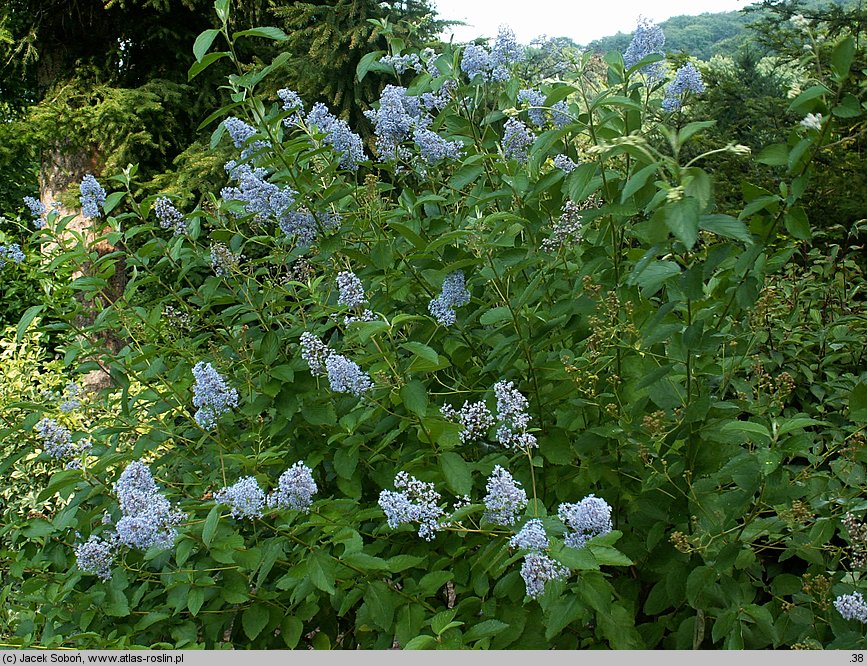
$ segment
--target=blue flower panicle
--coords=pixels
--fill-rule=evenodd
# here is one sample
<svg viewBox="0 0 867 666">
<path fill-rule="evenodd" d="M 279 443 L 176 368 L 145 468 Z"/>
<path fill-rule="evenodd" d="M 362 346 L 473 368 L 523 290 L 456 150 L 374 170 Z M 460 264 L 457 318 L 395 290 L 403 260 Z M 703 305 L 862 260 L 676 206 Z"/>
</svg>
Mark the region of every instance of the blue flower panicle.
<svg viewBox="0 0 867 666">
<path fill-rule="evenodd" d="M 75 546 L 74 550 L 77 566 L 82 572 L 95 575 L 104 581 L 111 579 L 111 567 L 114 561 L 116 546 L 116 540 L 105 540 L 95 535 L 91 535 L 88 540 Z"/>
<path fill-rule="evenodd" d="M 611 512 L 612 508 L 604 499 L 598 498 L 591 494 L 578 503 L 571 504 L 567 503 L 561 504 L 558 510 L 558 516 L 567 528 L 567 532 L 564 538 L 565 545 L 574 548 L 582 548 L 591 538 L 605 534 L 612 530 Z"/>
<path fill-rule="evenodd" d="M 339 291 L 338 298 L 338 304 L 351 308 L 360 307 L 368 302 L 365 295 L 363 286 L 360 280 L 353 272 L 347 271 L 343 271 L 338 274 L 336 279 Z"/>
<path fill-rule="evenodd" d="M 3 268 L 6 264 L 7 259 L 16 264 L 22 263 L 26 259 L 26 255 L 23 252 L 18 244 L 14 243 L 7 245 L 0 245 L 0 268 Z"/>
<path fill-rule="evenodd" d="M 303 512 L 308 513 L 312 504 L 312 499 L 318 490 L 310 468 L 299 461 L 294 464 L 279 476 L 277 489 L 270 494 L 267 499 L 267 507 L 272 508 L 282 509 L 288 508 Z"/>
<path fill-rule="evenodd" d="M 422 482 L 402 471 L 396 475 L 394 482 L 396 491 L 382 490 L 378 502 L 386 516 L 389 527 L 395 528 L 402 524 L 419 523 L 418 536 L 428 541 L 433 540 L 442 526 L 439 522 L 444 513 L 439 504 L 441 497 L 432 483 Z"/>
<path fill-rule="evenodd" d="M 328 356 L 325 360 L 325 369 L 328 377 L 331 390 L 340 393 L 349 393 L 359 398 L 373 388 L 373 383 L 369 375 L 362 371 L 358 365 L 344 356 L 335 353 Z"/>
<path fill-rule="evenodd" d="M 173 229 L 174 235 L 183 235 L 187 230 L 186 220 L 184 216 L 172 203 L 167 197 L 158 197 L 154 203 L 154 211 L 162 229 Z"/>
<path fill-rule="evenodd" d="M 538 445 L 535 436 L 528 432 L 529 423 L 532 419 L 528 412 L 529 404 L 527 400 L 514 386 L 512 382 L 500 381 L 493 386 L 497 404 L 497 418 L 500 424 L 496 431 L 497 439 L 505 448 L 527 450 Z"/>
<path fill-rule="evenodd" d="M 867 623 L 867 604 L 860 592 L 855 592 L 851 594 L 838 596 L 833 603 L 835 607 L 842 617 L 847 620 L 857 620 L 862 623 Z"/>
<path fill-rule="evenodd" d="M 355 171 L 361 162 L 365 161 L 366 157 L 363 150 L 363 144 L 360 136 L 352 132 L 349 126 L 346 122 L 335 117 L 323 103 L 317 103 L 311 109 L 306 118 L 307 125 L 318 130 L 325 135 L 324 142 L 332 147 L 340 156 L 339 167 Z"/>
<path fill-rule="evenodd" d="M 528 129 L 526 125 L 521 121 L 514 118 L 510 118 L 505 122 L 502 144 L 504 154 L 507 159 L 514 159 L 519 162 L 523 163 L 527 161 L 528 157 L 528 149 L 536 139 L 536 135 Z"/>
<path fill-rule="evenodd" d="M 128 547 L 144 550 L 154 547 L 164 550 L 172 546 L 177 536 L 177 527 L 187 516 L 182 512 L 173 510 L 171 504 L 159 491 L 148 466 L 139 461 L 133 461 L 126 468 L 114 486 L 114 491 L 117 497 L 122 515 L 115 525 L 118 541 Z"/>
<path fill-rule="evenodd" d="M 555 580 L 565 580 L 569 575 L 571 570 L 540 552 L 532 551 L 525 556 L 521 569 L 521 575 L 525 583 L 527 596 L 536 599 L 543 594 L 545 583 Z"/>
<path fill-rule="evenodd" d="M 496 465 L 487 481 L 486 487 L 487 493 L 483 501 L 485 508 L 483 519 L 494 524 L 507 526 L 513 525 L 528 503 L 527 495 L 521 486 L 520 482 L 515 481 L 508 471 L 498 465 Z"/>
<path fill-rule="evenodd" d="M 81 182 L 80 187 L 80 200 L 83 216 L 90 219 L 99 218 L 102 214 L 100 207 L 105 203 L 106 197 L 106 192 L 93 175 L 88 173 Z"/>
<path fill-rule="evenodd" d="M 623 55 L 625 66 L 630 68 L 648 56 L 654 54 L 665 55 L 663 48 L 665 43 L 665 36 L 663 30 L 650 19 L 642 17 L 638 22 L 632 41 Z M 639 70 L 650 81 L 663 79 L 663 61 L 646 65 Z"/>
<path fill-rule="evenodd" d="M 459 437 L 462 443 L 466 444 L 483 440 L 487 435 L 488 430 L 494 425 L 494 419 L 484 401 L 472 403 L 465 401 L 460 410 L 456 410 L 450 405 L 444 405 L 439 412 L 447 419 L 460 424 L 462 428 Z"/>
<path fill-rule="evenodd" d="M 47 210 L 44 204 L 38 199 L 26 195 L 23 199 L 25 204 L 28 208 L 33 219 L 33 224 L 36 229 L 40 229 L 44 228 L 46 224 L 45 217 Z"/>
<path fill-rule="evenodd" d="M 440 295 L 429 302 L 428 310 L 440 325 L 448 327 L 456 323 L 456 315 L 454 308 L 469 304 L 471 296 L 465 285 L 465 278 L 462 271 L 456 271 L 445 276 Z"/>
<path fill-rule="evenodd" d="M 705 86 L 700 73 L 691 61 L 677 70 L 674 79 L 666 88 L 666 93 L 662 103 L 663 109 L 668 112 L 678 111 L 682 106 L 685 98 L 688 94 L 702 94 L 705 90 Z"/>
<path fill-rule="evenodd" d="M 200 361 L 194 366 L 192 371 L 195 379 L 193 405 L 199 409 L 195 415 L 195 420 L 203 429 L 210 430 L 216 427 L 218 417 L 230 411 L 231 407 L 237 407 L 239 398 L 237 390 L 229 386 L 224 379 L 213 367 L 210 363 Z"/>
<path fill-rule="evenodd" d="M 549 540 L 541 520 L 539 519 L 532 519 L 527 521 L 520 531 L 509 541 L 512 548 L 541 552 L 549 547 Z"/>
<path fill-rule="evenodd" d="M 231 486 L 223 488 L 213 496 L 216 503 L 230 506 L 232 516 L 236 518 L 247 518 L 251 519 L 261 517 L 266 503 L 265 493 L 252 475 L 240 479 Z"/>
</svg>

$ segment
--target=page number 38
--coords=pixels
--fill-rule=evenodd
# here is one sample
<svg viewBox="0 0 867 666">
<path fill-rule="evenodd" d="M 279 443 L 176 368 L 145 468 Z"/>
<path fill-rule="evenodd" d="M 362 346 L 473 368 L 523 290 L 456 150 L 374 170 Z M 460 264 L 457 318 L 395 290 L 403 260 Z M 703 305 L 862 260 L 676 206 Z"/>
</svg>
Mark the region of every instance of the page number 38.
<svg viewBox="0 0 867 666">
<path fill-rule="evenodd" d="M 864 657 L 863 653 L 853 653 L 851 656 L 850 662 L 853 663 L 863 663 L 864 659 Z"/>
</svg>

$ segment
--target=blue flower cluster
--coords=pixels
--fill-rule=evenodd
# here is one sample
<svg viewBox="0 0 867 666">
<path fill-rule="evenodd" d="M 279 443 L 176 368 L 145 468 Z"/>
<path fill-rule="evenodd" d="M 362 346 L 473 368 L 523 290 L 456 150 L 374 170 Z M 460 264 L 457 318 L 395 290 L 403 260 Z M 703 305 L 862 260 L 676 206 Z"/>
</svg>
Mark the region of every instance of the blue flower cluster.
<svg viewBox="0 0 867 666">
<path fill-rule="evenodd" d="M 36 428 L 42 438 L 44 452 L 55 459 L 67 461 L 66 469 L 77 469 L 81 466 L 80 456 L 87 453 L 92 447 L 91 439 L 83 439 L 73 442 L 72 435 L 69 429 L 50 418 L 44 418 L 37 424 Z"/>
<path fill-rule="evenodd" d="M 538 445 L 535 436 L 526 431 L 532 417 L 526 412 L 529 406 L 527 399 L 514 387 L 513 382 L 500 381 L 493 386 L 497 402 L 497 418 L 501 423 L 496 432 L 498 442 L 507 448 L 528 450 Z"/>
<path fill-rule="evenodd" d="M 116 539 L 105 540 L 95 535 L 91 535 L 86 542 L 80 543 L 74 547 L 77 566 L 83 572 L 96 575 L 104 581 L 111 578 L 111 567 L 114 561 L 116 546 Z"/>
<path fill-rule="evenodd" d="M 535 89 L 521 89 L 517 96 L 517 101 L 530 107 L 527 111 L 530 121 L 537 127 L 542 128 L 546 126 L 548 118 L 548 112 L 545 107 L 546 95 L 539 90 Z M 557 127 L 562 127 L 570 121 L 570 117 L 568 114 L 568 105 L 564 99 L 551 106 L 552 120 Z"/>
<path fill-rule="evenodd" d="M 312 504 L 312 499 L 318 490 L 310 468 L 299 461 L 294 464 L 279 476 L 277 489 L 270 494 L 267 499 L 267 504 L 269 508 L 283 509 L 287 508 L 308 513 Z"/>
<path fill-rule="evenodd" d="M 267 174 L 266 170 L 258 167 L 254 168 L 247 164 L 238 164 L 233 161 L 226 163 L 226 168 L 231 178 L 238 182 L 238 187 L 226 187 L 221 190 L 221 197 L 225 200 L 233 200 L 243 202 L 245 212 L 263 218 L 281 220 L 295 202 L 295 192 L 287 187 L 268 182 L 265 178 Z"/>
<path fill-rule="evenodd" d="M 447 275 L 443 282 L 442 289 L 440 295 L 429 302 L 428 308 L 430 313 L 440 325 L 448 327 L 456 323 L 456 315 L 454 308 L 468 304 L 471 296 L 465 285 L 465 279 L 462 271 L 457 271 Z"/>
<path fill-rule="evenodd" d="M 360 163 L 366 159 L 361 138 L 352 132 L 348 124 L 332 115 L 324 104 L 318 102 L 311 109 L 306 118 L 307 125 L 317 129 L 325 136 L 324 141 L 340 154 L 340 167 L 352 170 L 357 170 Z"/>
<path fill-rule="evenodd" d="M 330 211 L 319 212 L 315 215 L 305 207 L 294 210 L 290 210 L 283 214 L 279 222 L 279 226 L 284 235 L 288 238 L 294 239 L 297 244 L 302 247 L 312 245 L 320 234 L 338 227 L 341 221 L 341 217 L 338 213 Z"/>
<path fill-rule="evenodd" d="M 867 604 L 860 592 L 855 592 L 851 594 L 838 596 L 833 603 L 835 607 L 842 617 L 847 620 L 857 620 L 862 623 L 867 623 Z"/>
<path fill-rule="evenodd" d="M 217 242 L 211 245 L 210 252 L 210 263 L 215 274 L 220 277 L 225 277 L 229 276 L 232 270 L 236 269 L 241 258 L 241 255 L 234 253 L 223 243 Z"/>
<path fill-rule="evenodd" d="M 483 81 L 505 81 L 509 79 L 509 67 L 522 59 L 523 49 L 518 45 L 513 31 L 505 26 L 501 26 L 494 44 L 490 52 L 483 46 L 472 44 L 465 47 L 460 65 L 462 70 L 472 82 L 479 75 Z"/>
<path fill-rule="evenodd" d="M 3 268 L 6 264 L 7 259 L 17 264 L 21 263 L 27 258 L 18 244 L 13 243 L 8 245 L 0 245 L 0 268 Z"/>
<path fill-rule="evenodd" d="M 22 199 L 28 208 L 32 217 L 35 228 L 40 229 L 44 228 L 46 223 L 44 217 L 47 212 L 45 205 L 40 200 L 29 196 L 27 196 Z"/>
<path fill-rule="evenodd" d="M 80 408 L 81 404 L 80 398 L 82 393 L 81 387 L 76 382 L 68 382 L 65 387 L 63 398 L 59 406 L 60 411 L 67 413 Z"/>
<path fill-rule="evenodd" d="M 383 490 L 380 494 L 378 503 L 386 515 L 389 527 L 395 528 L 402 524 L 419 523 L 418 536 L 428 541 L 433 540 L 438 530 L 442 527 L 439 521 L 443 515 L 443 511 L 439 506 L 440 494 L 436 492 L 432 483 L 424 483 L 402 471 L 395 476 L 394 484 L 396 491 Z"/>
<path fill-rule="evenodd" d="M 528 158 L 528 149 L 536 139 L 536 135 L 528 129 L 526 125 L 520 120 L 514 118 L 510 118 L 505 122 L 502 144 L 504 154 L 507 159 L 514 159 L 522 163 L 526 162 Z"/>
<path fill-rule="evenodd" d="M 553 226 L 551 236 L 542 241 L 541 247 L 542 251 L 552 252 L 579 242 L 582 237 L 583 217 L 580 213 L 580 207 L 571 200 L 567 200 L 562 209 L 562 213 L 559 219 Z"/>
<path fill-rule="evenodd" d="M 508 471 L 498 465 L 496 465 L 487 481 L 486 487 L 487 493 L 483 501 L 486 509 L 483 515 L 483 519 L 493 524 L 509 526 L 514 524 L 518 516 L 528 504 L 528 499 L 526 493 L 522 488 L 520 482 L 515 481 Z"/>
<path fill-rule="evenodd" d="M 154 203 L 154 211 L 156 216 L 159 221 L 161 228 L 173 230 L 174 235 L 183 235 L 187 230 L 186 222 L 184 216 L 171 202 L 167 197 L 159 197 Z"/>
<path fill-rule="evenodd" d="M 236 389 L 229 387 L 223 378 L 213 367 L 210 363 L 200 361 L 194 366 L 192 371 L 195 379 L 193 405 L 199 409 L 195 415 L 195 420 L 203 429 L 210 430 L 216 427 L 218 417 L 238 405 L 238 393 Z"/>
<path fill-rule="evenodd" d="M 467 444 L 485 439 L 490 428 L 494 424 L 494 420 L 485 402 L 481 401 L 473 403 L 466 401 L 458 412 L 450 405 L 443 405 L 440 411 L 446 419 L 458 423 L 463 427 L 459 435 L 461 442 Z"/>
<path fill-rule="evenodd" d="M 453 79 L 446 79 L 438 90 L 431 92 L 422 93 L 420 97 L 422 103 L 429 112 L 438 112 L 445 108 L 454 97 L 454 93 L 457 87 L 457 82 Z"/>
<path fill-rule="evenodd" d="M 401 75 L 409 69 L 413 69 L 418 75 L 424 70 L 424 66 L 418 54 L 414 53 L 409 53 L 402 55 L 387 55 L 382 57 L 378 62 L 384 65 L 393 67 L 396 74 Z"/>
<path fill-rule="evenodd" d="M 234 518 L 261 518 L 266 500 L 265 495 L 254 476 L 247 476 L 242 478 L 231 486 L 223 488 L 214 495 L 215 503 L 231 506 L 231 513 Z"/>
<path fill-rule="evenodd" d="M 456 141 L 448 141 L 429 129 L 433 119 L 423 109 L 423 103 L 420 97 L 407 94 L 406 87 L 387 85 L 381 95 L 378 109 L 366 111 L 365 115 L 374 123 L 375 128 L 377 153 L 381 161 L 410 160 L 413 154 L 403 145 L 411 136 L 421 157 L 428 165 L 432 165 L 444 159 L 454 159 L 460 156 L 462 147 L 461 143 Z"/>
<path fill-rule="evenodd" d="M 527 595 L 535 600 L 543 594 L 545 582 L 556 580 L 564 580 L 571 574 L 569 569 L 541 552 L 534 551 L 525 555 L 520 574 L 525 582 Z"/>
<path fill-rule="evenodd" d="M 554 166 L 568 174 L 572 172 L 579 165 L 566 155 L 564 154 L 558 154 L 553 159 Z"/>
<path fill-rule="evenodd" d="M 359 278 L 353 272 L 343 271 L 338 274 L 336 279 L 339 291 L 338 300 L 338 304 L 353 308 L 363 306 L 367 301 L 363 286 Z"/>
<path fill-rule="evenodd" d="M 668 112 L 678 111 L 682 106 L 686 95 L 690 93 L 697 94 L 702 94 L 705 90 L 705 86 L 700 73 L 693 63 L 690 62 L 676 70 L 674 79 L 666 88 L 666 92 L 662 104 L 663 109 Z"/>
<path fill-rule="evenodd" d="M 648 18 L 640 18 L 637 25 L 632 41 L 623 55 L 625 67 L 630 68 L 651 54 L 665 55 L 663 48 L 665 43 L 665 35 L 661 28 Z M 639 70 L 650 81 L 662 79 L 664 70 L 663 61 L 646 65 Z"/>
<path fill-rule="evenodd" d="M 80 200 L 83 217 L 92 219 L 100 217 L 102 213 L 99 207 L 106 201 L 106 192 L 92 174 L 86 174 L 80 185 Z"/>
<path fill-rule="evenodd" d="M 539 519 L 529 519 L 522 528 L 510 541 L 510 546 L 513 548 L 532 551 L 543 551 L 549 548 L 549 540 L 541 520 Z"/>
<path fill-rule="evenodd" d="M 172 546 L 177 536 L 177 525 L 187 517 L 183 512 L 173 510 L 170 503 L 159 491 L 148 466 L 139 461 L 134 461 L 128 465 L 114 486 L 122 516 L 117 522 L 115 527 L 118 541 L 128 547 L 146 550 L 152 547 L 166 549 Z"/>
<path fill-rule="evenodd" d="M 333 353 L 325 359 L 325 367 L 331 390 L 335 392 L 348 393 L 360 397 L 368 391 L 373 388 L 373 383 L 369 375 L 363 372 L 357 364 L 344 356 Z"/>
<path fill-rule="evenodd" d="M 272 147 L 270 141 L 264 140 L 249 141 L 256 133 L 255 128 L 236 117 L 228 117 L 223 123 L 233 142 L 235 148 L 242 149 L 241 156 L 241 160 L 247 160 L 255 154 L 264 149 Z"/>
<path fill-rule="evenodd" d="M 301 355 L 302 359 L 308 363 L 312 376 L 321 376 L 327 374 L 326 361 L 334 352 L 316 336 L 309 332 L 305 332 L 300 335 Z"/>
<path fill-rule="evenodd" d="M 282 110 L 292 112 L 291 115 L 284 119 L 283 124 L 288 127 L 299 126 L 302 124 L 302 118 L 300 114 L 304 109 L 303 102 L 298 94 L 294 91 L 287 88 L 277 90 L 277 94 L 283 103 Z"/>
<path fill-rule="evenodd" d="M 578 503 L 572 504 L 565 503 L 561 504 L 558 510 L 558 516 L 568 529 L 564 539 L 565 545 L 575 548 L 582 548 L 589 539 L 608 533 L 612 530 L 611 512 L 612 508 L 602 499 L 591 494 Z"/>
</svg>

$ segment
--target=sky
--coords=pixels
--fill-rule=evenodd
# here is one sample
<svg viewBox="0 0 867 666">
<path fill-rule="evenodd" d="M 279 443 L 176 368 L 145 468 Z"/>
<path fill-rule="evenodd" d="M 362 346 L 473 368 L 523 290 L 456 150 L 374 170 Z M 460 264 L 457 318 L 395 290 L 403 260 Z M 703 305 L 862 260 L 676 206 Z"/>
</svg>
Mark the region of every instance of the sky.
<svg viewBox="0 0 867 666">
<path fill-rule="evenodd" d="M 658 22 L 677 15 L 696 15 L 701 13 L 738 10 L 752 3 L 745 0 L 634 0 L 602 0 L 598 3 L 576 0 L 434 0 L 440 19 L 464 20 L 469 26 L 452 28 L 455 42 L 468 41 L 480 36 L 493 37 L 502 23 L 512 28 L 519 42 L 527 43 L 539 35 L 570 37 L 577 43 L 582 45 L 601 37 L 621 32 L 628 33 L 633 31 L 639 16 L 644 16 Z M 450 35 L 447 31 L 444 36 L 447 41 Z"/>
</svg>

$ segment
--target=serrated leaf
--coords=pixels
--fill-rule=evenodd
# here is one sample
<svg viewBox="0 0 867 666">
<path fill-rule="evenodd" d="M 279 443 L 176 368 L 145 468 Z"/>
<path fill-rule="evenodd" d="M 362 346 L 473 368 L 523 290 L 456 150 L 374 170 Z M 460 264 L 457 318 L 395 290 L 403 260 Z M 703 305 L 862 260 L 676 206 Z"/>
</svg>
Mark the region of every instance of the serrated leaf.
<svg viewBox="0 0 867 666">
<path fill-rule="evenodd" d="M 436 647 L 437 643 L 436 639 L 432 636 L 428 635 L 420 635 L 411 639 L 403 648 L 407 650 L 422 650 L 433 649 Z"/>
<path fill-rule="evenodd" d="M 428 401 L 427 391 L 424 384 L 417 380 L 413 380 L 401 388 L 400 395 L 404 405 L 408 410 L 423 419 L 427 413 Z"/>
<path fill-rule="evenodd" d="M 255 604 L 245 609 L 242 615 L 242 626 L 245 634 L 251 641 L 257 638 L 258 636 L 267 625 L 269 621 L 270 615 L 267 607 L 261 604 Z"/>
<path fill-rule="evenodd" d="M 257 27 L 233 33 L 233 39 L 246 36 L 266 38 L 276 41 L 285 41 L 289 38 L 281 28 L 267 26 L 265 27 Z"/>
<path fill-rule="evenodd" d="M 472 489 L 472 477 L 471 470 L 468 464 L 458 453 L 452 452 L 442 452 L 439 457 L 440 467 L 447 484 L 457 495 L 469 495 Z"/>
<path fill-rule="evenodd" d="M 481 315 L 479 322 L 483 325 L 490 325 L 511 319 L 511 312 L 509 308 L 505 306 L 499 306 L 488 310 Z"/>
<path fill-rule="evenodd" d="M 371 617 L 379 626 L 384 631 L 389 631 L 393 622 L 395 607 L 394 595 L 385 583 L 381 581 L 373 581 L 368 584 L 364 605 L 369 609 Z"/>
<path fill-rule="evenodd" d="M 753 243 L 752 235 L 743 222 L 729 215 L 719 214 L 714 214 L 710 215 L 702 215 L 699 219 L 699 228 L 721 236 L 741 241 L 749 244 Z"/>
<path fill-rule="evenodd" d="M 219 521 L 221 511 L 219 506 L 214 506 L 211 510 L 206 518 L 202 532 L 202 538 L 205 545 L 209 548 L 216 532 Z"/>
<path fill-rule="evenodd" d="M 197 615 L 204 601 L 205 595 L 204 589 L 197 587 L 193 587 L 189 592 L 187 599 L 187 608 L 193 616 Z"/>
<path fill-rule="evenodd" d="M 193 53 L 197 62 L 201 62 L 203 58 L 212 45 L 214 40 L 219 33 L 219 30 L 215 29 L 207 29 L 198 35 L 193 46 Z"/>
<path fill-rule="evenodd" d="M 699 221 L 699 204 L 697 200 L 691 197 L 684 197 L 683 199 L 667 204 L 664 210 L 664 216 L 665 224 L 674 235 L 680 241 L 689 249 L 693 247 L 698 237 Z"/>
<path fill-rule="evenodd" d="M 20 319 L 16 329 L 16 342 L 20 343 L 22 340 L 29 326 L 36 317 L 42 311 L 43 307 L 42 305 L 35 305 L 27 308 Z"/>
<path fill-rule="evenodd" d="M 851 67 L 855 52 L 855 42 L 852 35 L 846 35 L 835 47 L 832 53 L 831 64 L 835 77 L 840 82 L 844 81 L 847 77 Z"/>
<path fill-rule="evenodd" d="M 633 564 L 632 560 L 615 548 L 607 545 L 600 545 L 589 543 L 586 547 L 588 548 L 599 565 L 618 566 L 629 566 Z"/>
<path fill-rule="evenodd" d="M 867 422 L 867 383 L 863 382 L 859 382 L 851 391 L 848 402 L 849 406 L 849 418 L 855 422 Z"/>
</svg>

